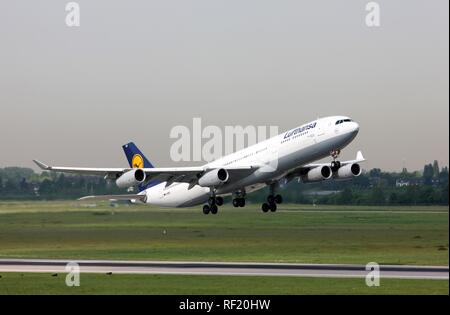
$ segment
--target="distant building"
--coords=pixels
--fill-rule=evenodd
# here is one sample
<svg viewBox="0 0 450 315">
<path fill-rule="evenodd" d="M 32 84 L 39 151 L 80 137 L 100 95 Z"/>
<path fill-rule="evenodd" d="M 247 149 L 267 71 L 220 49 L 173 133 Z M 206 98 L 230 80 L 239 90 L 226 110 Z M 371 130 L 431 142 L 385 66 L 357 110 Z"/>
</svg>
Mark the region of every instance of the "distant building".
<svg viewBox="0 0 450 315">
<path fill-rule="evenodd" d="M 420 179 L 397 179 L 396 182 L 395 186 L 398 187 L 416 186 L 418 186 L 422 185 L 422 180 Z"/>
<path fill-rule="evenodd" d="M 433 178 L 431 182 L 432 186 L 436 187 L 440 185 L 440 179 L 438 178 Z"/>
<path fill-rule="evenodd" d="M 395 186 L 398 187 L 405 187 L 410 185 L 410 181 L 409 180 L 401 179 L 397 179 L 396 182 Z"/>
</svg>

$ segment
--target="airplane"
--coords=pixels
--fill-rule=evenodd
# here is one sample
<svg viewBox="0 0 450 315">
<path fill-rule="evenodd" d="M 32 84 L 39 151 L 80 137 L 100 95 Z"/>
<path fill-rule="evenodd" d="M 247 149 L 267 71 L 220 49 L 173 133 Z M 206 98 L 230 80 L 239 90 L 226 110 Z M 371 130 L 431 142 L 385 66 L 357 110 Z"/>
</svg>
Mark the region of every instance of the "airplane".
<svg viewBox="0 0 450 315">
<path fill-rule="evenodd" d="M 219 206 L 223 205 L 225 196 L 232 196 L 233 207 L 245 207 L 246 195 L 269 185 L 269 194 L 266 201 L 260 206 L 263 212 L 275 212 L 284 199 L 277 191 L 281 186 L 296 178 L 305 183 L 322 181 L 332 179 L 348 179 L 359 176 L 362 171 L 359 163 L 365 161 L 361 151 L 357 152 L 356 159 L 342 162 L 338 160 L 340 152 L 355 138 L 359 131 L 359 124 L 347 116 L 330 116 L 310 122 L 201 166 L 187 167 L 155 167 L 137 147 L 133 142 L 123 145 L 123 149 L 129 164 L 128 168 L 99 168 L 59 167 L 49 166 L 37 160 L 33 160 L 42 170 L 88 175 L 100 175 L 109 180 L 114 180 L 119 188 L 138 187 L 139 192 L 134 194 L 89 196 L 83 197 L 78 200 L 126 200 L 131 202 L 168 207 L 189 207 L 203 204 L 203 214 L 217 214 Z M 314 163 L 312 162 L 331 156 L 332 161 L 327 163 Z"/>
</svg>

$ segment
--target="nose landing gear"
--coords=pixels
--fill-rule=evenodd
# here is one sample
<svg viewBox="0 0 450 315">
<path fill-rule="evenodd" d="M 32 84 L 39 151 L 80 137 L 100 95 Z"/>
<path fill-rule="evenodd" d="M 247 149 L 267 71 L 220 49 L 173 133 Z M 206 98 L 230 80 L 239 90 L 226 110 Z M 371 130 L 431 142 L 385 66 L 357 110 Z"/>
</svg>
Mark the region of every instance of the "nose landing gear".
<svg viewBox="0 0 450 315">
<path fill-rule="evenodd" d="M 333 161 L 331 163 L 330 167 L 333 172 L 335 172 L 340 168 L 341 164 L 337 159 L 339 157 L 340 151 L 341 150 L 332 150 L 330 153 L 330 154 L 333 159 Z"/>
</svg>

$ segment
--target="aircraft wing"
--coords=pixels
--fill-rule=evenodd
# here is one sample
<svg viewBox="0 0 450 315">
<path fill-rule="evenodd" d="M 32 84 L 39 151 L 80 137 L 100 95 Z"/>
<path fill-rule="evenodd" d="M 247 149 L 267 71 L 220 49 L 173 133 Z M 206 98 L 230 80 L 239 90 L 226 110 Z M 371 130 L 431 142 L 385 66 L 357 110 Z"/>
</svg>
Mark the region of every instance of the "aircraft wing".
<svg viewBox="0 0 450 315">
<path fill-rule="evenodd" d="M 154 180 L 170 183 L 179 182 L 185 182 L 194 185 L 196 184 L 199 177 L 212 169 L 201 167 L 166 167 L 162 168 L 141 168 L 146 174 L 146 182 Z M 37 160 L 33 160 L 42 170 L 85 175 L 92 175 L 103 176 L 104 178 L 115 179 L 128 171 L 132 170 L 132 168 L 93 168 L 69 167 L 49 166 Z M 230 179 L 239 179 L 248 175 L 256 170 L 257 166 L 241 166 L 237 167 L 223 167 L 230 173 Z"/>
<path fill-rule="evenodd" d="M 49 166 L 37 160 L 32 161 L 39 166 L 42 170 L 69 173 L 84 175 L 95 175 L 108 177 L 112 178 L 117 176 L 114 175 L 119 174 L 120 175 L 132 168 L 93 168 L 71 167 L 59 167 Z"/>
<path fill-rule="evenodd" d="M 314 163 L 310 164 L 307 164 L 297 168 L 285 176 L 289 181 L 295 177 L 296 177 L 304 175 L 310 170 L 316 167 L 325 166 L 325 165 L 329 166 L 331 164 L 329 163 Z M 341 161 L 341 166 L 343 166 L 354 163 L 360 163 L 366 161 L 361 151 L 358 151 L 355 160 Z"/>
<path fill-rule="evenodd" d="M 367 160 L 363 157 L 363 156 L 361 151 L 358 151 L 355 159 L 354 160 L 342 161 L 341 162 L 341 166 L 346 166 L 344 165 L 355 163 L 359 163 Z M 312 168 L 325 165 L 329 165 L 329 163 L 319 163 L 315 164 L 308 164 L 302 167 L 307 168 L 308 168 L 308 170 Z"/>
</svg>

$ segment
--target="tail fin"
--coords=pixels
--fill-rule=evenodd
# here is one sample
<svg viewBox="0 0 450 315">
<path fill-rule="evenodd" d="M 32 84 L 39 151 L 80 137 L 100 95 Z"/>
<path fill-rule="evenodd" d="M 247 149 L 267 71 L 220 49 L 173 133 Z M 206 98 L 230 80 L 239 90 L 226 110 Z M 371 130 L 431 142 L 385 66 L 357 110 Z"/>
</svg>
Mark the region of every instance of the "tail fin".
<svg viewBox="0 0 450 315">
<path fill-rule="evenodd" d="M 151 168 L 155 167 L 152 164 L 145 156 L 137 147 L 133 142 L 128 143 L 122 146 L 128 161 L 131 168 Z M 152 180 L 143 183 L 138 186 L 140 192 L 146 189 L 156 185 L 161 182 L 157 180 Z"/>
<path fill-rule="evenodd" d="M 122 147 L 124 151 L 130 166 L 130 167 L 135 168 L 152 168 L 154 167 L 151 163 L 137 147 L 133 142 L 128 143 L 122 146 Z"/>
</svg>

